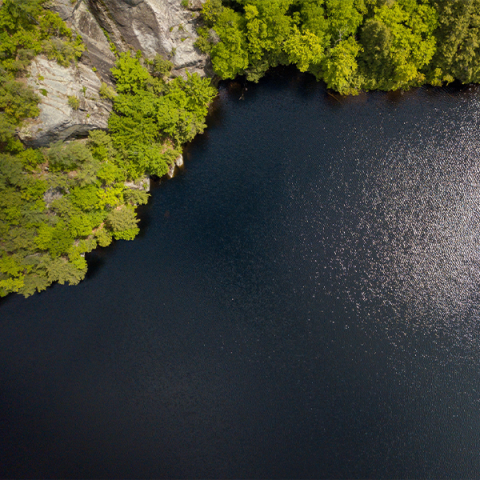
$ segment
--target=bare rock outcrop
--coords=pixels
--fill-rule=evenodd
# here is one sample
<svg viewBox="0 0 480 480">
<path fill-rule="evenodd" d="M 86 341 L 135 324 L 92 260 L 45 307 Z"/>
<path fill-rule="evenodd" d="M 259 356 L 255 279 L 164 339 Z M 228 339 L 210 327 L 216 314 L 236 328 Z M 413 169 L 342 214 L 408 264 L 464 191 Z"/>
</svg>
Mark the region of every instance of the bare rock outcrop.
<svg viewBox="0 0 480 480">
<path fill-rule="evenodd" d="M 85 0 L 48 0 L 45 6 L 58 14 L 67 24 L 71 28 L 81 35 L 86 48 L 80 61 L 84 64 L 95 68 L 102 81 L 111 84 L 112 80 L 110 69 L 114 66 L 115 60 L 115 56 L 111 50 L 109 42 L 97 19 L 90 10 Z"/>
<path fill-rule="evenodd" d="M 196 72 L 203 76 L 210 74 L 208 56 L 199 51 L 194 45 L 198 37 L 196 33 L 196 27 L 199 20 L 199 10 L 206 0 L 189 0 L 188 7 L 183 6 L 181 0 L 88 0 L 89 7 L 103 28 L 108 31 L 118 50 L 124 51 L 130 48 L 142 51 L 146 56 L 151 58 L 158 54 L 170 59 L 175 64 L 175 73 L 179 75 L 184 73 L 187 68 L 191 73 Z"/>
<path fill-rule="evenodd" d="M 115 55 L 111 50 L 109 42 L 97 20 L 88 8 L 84 1 L 79 1 L 70 19 L 71 25 L 81 35 L 87 51 L 82 55 L 81 63 L 89 66 L 94 67 L 101 80 L 107 83 L 112 83 L 111 69 L 115 63 Z"/>
<path fill-rule="evenodd" d="M 117 51 L 140 50 L 149 58 L 159 54 L 171 60 L 175 66 L 174 75 L 184 75 L 186 70 L 197 73 L 203 76 L 212 74 L 208 57 L 193 46 L 197 38 L 196 27 L 199 20 L 199 11 L 206 0 L 189 0 L 188 7 L 182 6 L 182 0 L 75 0 L 49 0 L 46 5 L 61 16 L 67 24 L 82 36 L 86 49 L 77 65 L 64 68 L 42 56 L 35 58 L 29 68 L 27 81 L 35 90 L 41 99 L 39 106 L 41 113 L 36 119 L 25 122 L 18 135 L 26 145 L 35 147 L 46 146 L 55 141 L 86 135 L 92 129 L 107 129 L 108 118 L 112 108 L 111 102 L 98 97 L 101 81 L 111 85 L 113 81 L 110 71 L 115 62 L 115 56 L 111 50 L 110 41 L 114 44 Z M 77 110 L 69 104 L 69 97 L 78 97 L 79 103 Z"/>
<path fill-rule="evenodd" d="M 135 181 L 127 182 L 124 183 L 125 186 L 131 189 L 138 190 L 146 192 L 150 192 L 150 178 L 147 176 L 144 177 L 139 179 Z"/>
<path fill-rule="evenodd" d="M 175 175 L 178 169 L 179 169 L 183 168 L 184 164 L 184 160 L 183 155 L 180 155 L 175 161 L 171 166 L 170 164 L 169 170 L 166 174 L 168 178 L 172 179 Z"/>
<path fill-rule="evenodd" d="M 58 14 L 63 20 L 68 22 L 71 18 L 75 9 L 76 4 L 70 0 L 47 0 L 47 2 L 43 5 L 47 8 Z"/>
<path fill-rule="evenodd" d="M 20 138 L 26 145 L 36 147 L 45 146 L 55 141 L 86 135 L 90 130 L 107 128 L 108 120 L 112 107 L 111 102 L 100 98 L 98 93 L 101 85 L 101 81 L 92 69 L 81 63 L 74 67 L 63 68 L 55 62 L 49 60 L 43 56 L 35 57 L 29 68 L 28 84 L 32 86 L 39 94 L 41 101 L 39 105 L 40 115 L 35 119 L 25 122 L 19 133 Z M 76 97 L 78 101 L 78 108 L 73 108 L 69 102 L 69 97 Z"/>
</svg>

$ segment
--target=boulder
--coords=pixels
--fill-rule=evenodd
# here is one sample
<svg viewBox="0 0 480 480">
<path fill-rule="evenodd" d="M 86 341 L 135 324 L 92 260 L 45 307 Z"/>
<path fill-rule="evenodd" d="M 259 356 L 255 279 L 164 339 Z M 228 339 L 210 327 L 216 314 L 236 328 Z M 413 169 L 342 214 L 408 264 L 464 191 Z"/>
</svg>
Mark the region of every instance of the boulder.
<svg viewBox="0 0 480 480">
<path fill-rule="evenodd" d="M 175 161 L 173 164 L 171 164 L 167 173 L 167 177 L 171 179 L 174 177 L 176 172 L 178 168 L 182 168 L 184 166 L 184 162 L 183 155 L 180 155 Z"/>
<path fill-rule="evenodd" d="M 125 182 L 125 186 L 131 189 L 133 189 L 148 192 L 150 191 L 150 179 L 147 175 L 146 177 L 139 179 L 135 181 L 127 182 Z"/>
</svg>

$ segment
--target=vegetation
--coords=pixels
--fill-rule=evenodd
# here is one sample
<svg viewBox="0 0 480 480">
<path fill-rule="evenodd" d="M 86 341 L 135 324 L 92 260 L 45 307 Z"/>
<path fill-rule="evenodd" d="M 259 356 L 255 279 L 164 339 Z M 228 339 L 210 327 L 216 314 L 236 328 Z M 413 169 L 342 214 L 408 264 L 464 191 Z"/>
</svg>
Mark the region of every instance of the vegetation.
<svg viewBox="0 0 480 480">
<path fill-rule="evenodd" d="M 120 154 L 120 162 L 130 178 L 136 178 L 146 173 L 152 175 L 161 176 L 168 172 L 169 167 L 180 154 L 182 144 L 192 140 L 196 134 L 203 131 L 206 126 L 204 122 L 208 110 L 208 106 L 216 94 L 216 89 L 210 86 L 210 80 L 201 78 L 196 74 L 187 74 L 187 81 L 180 77 L 167 82 L 160 76 L 153 76 L 142 63 L 139 55 L 134 56 L 125 52 L 119 58 L 112 72 L 116 80 L 117 95 L 114 99 L 114 111 L 109 120 L 109 128 L 113 144 Z M 158 74 L 157 62 L 153 62 L 153 71 Z"/>
<path fill-rule="evenodd" d="M 99 92 L 100 97 L 108 99 L 113 101 L 116 95 L 115 89 L 110 86 L 109 86 L 104 82 L 102 82 L 100 87 Z"/>
<path fill-rule="evenodd" d="M 197 45 L 202 50 L 210 53 L 215 71 L 224 80 L 244 73 L 248 80 L 258 81 L 270 67 L 282 64 L 294 64 L 302 71 L 308 71 L 326 83 L 328 87 L 343 94 L 353 94 L 361 90 L 387 90 L 406 89 L 427 83 L 438 85 L 458 79 L 465 83 L 480 82 L 480 0 L 459 1 L 445 0 L 223 0 L 208 0 L 202 10 L 204 22 Z"/>
<path fill-rule="evenodd" d="M 168 80 L 173 65 L 159 56 L 149 61 L 136 54 L 125 53 L 120 55 L 112 72 L 117 82 L 116 90 L 103 83 L 99 93 L 113 102 L 114 112 L 109 120 L 110 132 L 92 131 L 88 139 L 55 144 L 41 150 L 25 149 L 16 136 L 16 129 L 24 119 L 38 115 L 38 96 L 20 80 L 31 59 L 40 52 L 64 66 L 75 62 L 84 50 L 80 38 L 74 36 L 57 15 L 43 9 L 41 0 L 5 0 L 0 13 L 0 297 L 15 291 L 26 296 L 45 289 L 54 282 L 76 284 L 84 278 L 87 268 L 84 254 L 99 246 L 108 246 L 112 240 L 132 240 L 139 232 L 134 206 L 148 202 L 148 193 L 127 187 L 125 182 L 148 174 L 162 176 L 180 153 L 182 145 L 204 129 L 208 106 L 216 93 L 210 82 L 195 75 Z M 71 95 L 67 103 L 76 111 L 80 106 L 80 98 Z"/>
<path fill-rule="evenodd" d="M 68 97 L 68 105 L 74 110 L 78 110 L 80 106 L 80 101 L 78 97 L 74 95 Z"/>
<path fill-rule="evenodd" d="M 135 180 L 147 174 L 162 176 L 180 153 L 182 145 L 204 129 L 208 106 L 216 93 L 209 80 L 188 74 L 185 78 L 170 78 L 172 63 L 158 55 L 152 59 L 144 59 L 140 53 L 118 53 L 111 44 L 118 61 L 112 71 L 117 88 L 102 84 L 99 94 L 113 103 L 113 112 L 109 120 L 109 132 L 93 131 L 86 140 L 55 144 L 41 150 L 25 149 L 15 132 L 24 119 L 37 116 L 39 98 L 22 78 L 30 61 L 41 52 L 65 67 L 79 60 L 84 48 L 81 38 L 73 33 L 57 15 L 43 8 L 44 0 L 4 0 L 0 8 L 0 297 L 16 291 L 26 296 L 45 289 L 54 282 L 75 284 L 84 278 L 87 267 L 84 254 L 99 246 L 106 246 L 114 239 L 132 240 L 138 232 L 135 206 L 147 202 L 148 193 L 126 187 L 126 180 Z M 404 89 L 428 83 L 437 85 L 457 79 L 463 82 L 480 82 L 480 0 L 208 0 L 202 9 L 203 25 L 197 47 L 211 54 L 214 69 L 221 78 L 232 78 L 243 73 L 249 80 L 258 81 L 271 66 L 294 63 L 301 72 L 310 72 L 340 94 L 353 94 L 361 90 L 383 90 Z M 80 98 L 71 95 L 68 102 L 74 110 L 80 108 Z"/>
<path fill-rule="evenodd" d="M 75 61 L 80 57 L 84 49 L 80 36 L 75 36 L 58 15 L 46 10 L 42 6 L 45 0 L 5 0 L 0 9 L 0 151 L 19 152 L 24 148 L 15 135 L 16 129 L 25 118 L 34 117 L 40 113 L 37 106 L 39 99 L 32 89 L 18 80 L 32 59 L 41 52 L 62 65 L 66 66 Z"/>
<path fill-rule="evenodd" d="M 88 141 L 55 144 L 43 151 L 28 149 L 15 156 L 6 153 L 0 156 L 0 296 L 15 291 L 28 295 L 43 290 L 53 282 L 76 284 L 85 276 L 87 266 L 83 256 L 98 245 L 106 246 L 114 239 L 132 239 L 138 232 L 133 205 L 147 202 L 148 194 L 140 191 L 130 194 L 130 190 L 124 185 L 125 173 L 115 163 L 116 152 L 108 135 L 101 131 L 91 132 Z"/>
</svg>

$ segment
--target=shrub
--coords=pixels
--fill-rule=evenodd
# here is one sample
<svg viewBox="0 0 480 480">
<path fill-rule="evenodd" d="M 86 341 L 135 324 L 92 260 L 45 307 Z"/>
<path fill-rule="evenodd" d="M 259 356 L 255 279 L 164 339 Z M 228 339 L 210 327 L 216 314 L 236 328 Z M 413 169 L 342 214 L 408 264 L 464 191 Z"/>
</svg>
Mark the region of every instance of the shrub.
<svg viewBox="0 0 480 480">
<path fill-rule="evenodd" d="M 146 83 L 149 79 L 150 75 L 146 68 L 141 65 L 138 58 L 133 57 L 130 53 L 125 52 L 121 54 L 115 65 L 115 67 L 111 69 L 112 73 L 116 80 L 117 84 L 117 91 L 120 93 L 136 93 L 144 89 Z"/>
<path fill-rule="evenodd" d="M 77 96 L 73 95 L 74 96 L 68 96 L 68 105 L 74 110 L 78 110 L 80 106 L 80 101 Z"/>
<path fill-rule="evenodd" d="M 171 72 L 174 66 L 174 64 L 166 59 L 164 59 L 161 55 L 157 54 L 153 60 L 153 71 L 154 75 L 162 77 L 168 76 Z"/>
<path fill-rule="evenodd" d="M 118 239 L 131 240 L 138 234 L 139 230 L 137 226 L 138 221 L 133 207 L 127 206 L 119 209 L 116 209 L 109 213 L 106 219 L 106 225 L 113 233 L 113 238 Z"/>
<path fill-rule="evenodd" d="M 115 89 L 113 87 L 109 86 L 104 82 L 102 82 L 99 92 L 100 97 L 105 98 L 106 98 L 112 101 L 115 99 L 116 95 Z"/>
</svg>

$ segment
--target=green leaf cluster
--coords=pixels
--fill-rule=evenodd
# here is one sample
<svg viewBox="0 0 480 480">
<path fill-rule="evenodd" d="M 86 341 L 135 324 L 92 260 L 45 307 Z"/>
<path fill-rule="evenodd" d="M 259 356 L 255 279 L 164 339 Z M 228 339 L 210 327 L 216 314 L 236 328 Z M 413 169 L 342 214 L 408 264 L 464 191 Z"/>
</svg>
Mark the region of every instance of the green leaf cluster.
<svg viewBox="0 0 480 480">
<path fill-rule="evenodd" d="M 118 166 L 118 154 L 113 145 L 113 141 L 105 131 L 92 131 L 87 141 L 60 142 L 40 151 L 26 150 L 18 155 L 0 154 L 0 297 L 12 292 L 17 292 L 27 296 L 44 289 L 54 282 L 76 284 L 84 278 L 87 268 L 84 256 L 98 245 L 106 246 L 114 239 L 132 240 L 138 232 L 134 206 L 147 202 L 149 196 L 145 192 L 133 190 L 125 186 L 126 172 Z"/>
<path fill-rule="evenodd" d="M 169 167 L 180 154 L 182 144 L 191 141 L 197 133 L 203 132 L 209 105 L 216 94 L 216 89 L 210 85 L 210 80 L 201 78 L 196 74 L 187 74 L 187 80 L 179 77 L 167 82 L 162 77 L 151 75 L 161 71 L 159 59 L 154 60 L 152 74 L 139 57 L 128 53 L 122 53 L 111 71 L 115 77 L 118 95 L 114 97 L 114 110 L 109 120 L 109 129 L 113 144 L 120 154 L 120 163 L 126 170 L 129 178 L 134 179 L 146 173 L 150 175 L 162 176 L 168 171 Z"/>
</svg>

